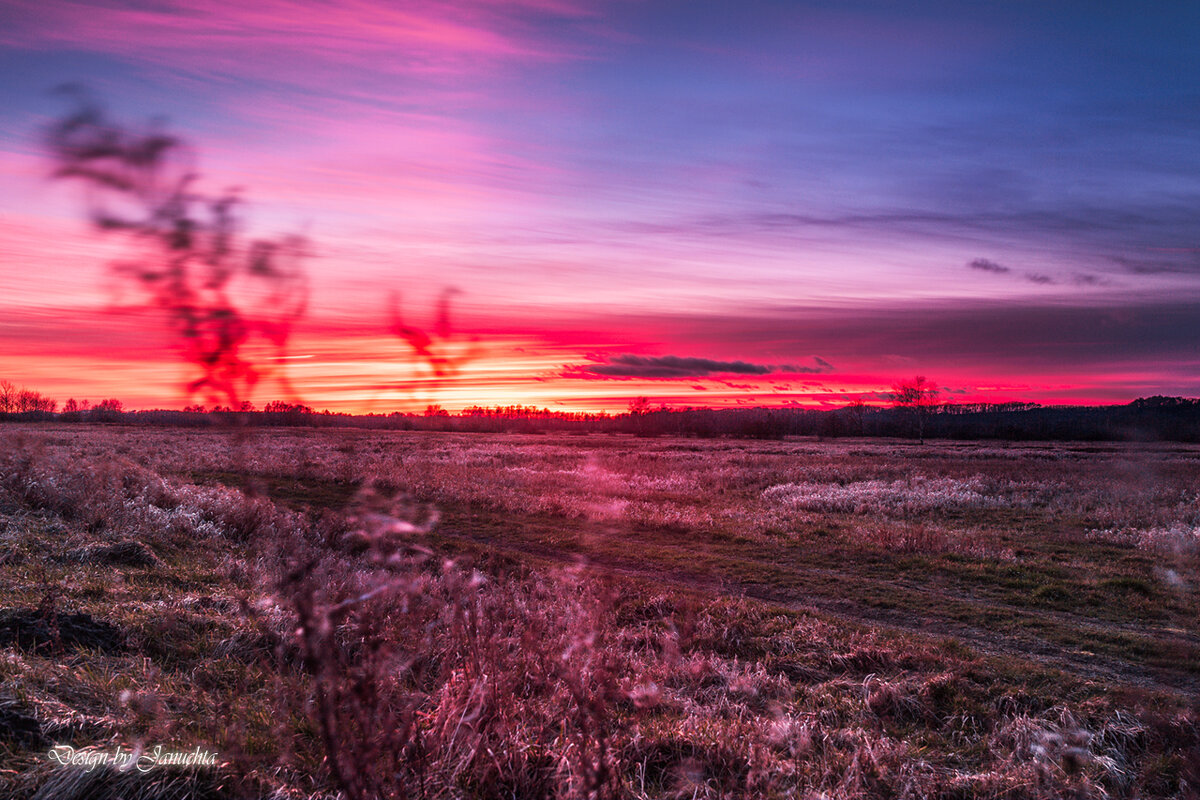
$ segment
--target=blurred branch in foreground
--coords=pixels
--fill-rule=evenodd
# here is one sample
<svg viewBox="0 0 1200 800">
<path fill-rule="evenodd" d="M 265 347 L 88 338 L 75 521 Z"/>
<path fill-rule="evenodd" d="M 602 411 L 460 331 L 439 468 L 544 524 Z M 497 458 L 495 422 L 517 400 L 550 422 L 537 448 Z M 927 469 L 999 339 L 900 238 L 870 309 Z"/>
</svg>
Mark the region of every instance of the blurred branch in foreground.
<svg viewBox="0 0 1200 800">
<path fill-rule="evenodd" d="M 393 292 L 390 298 L 391 332 L 406 342 L 418 360 L 425 363 L 436 378 L 442 378 L 454 375 L 468 362 L 479 355 L 479 344 L 474 338 L 463 342 L 455 336 L 451 322 L 451 308 L 450 299 L 461 291 L 452 287 L 442 290 L 437 303 L 437 316 L 432 334 L 404 323 L 400 310 L 400 299 L 398 293 Z"/>
<path fill-rule="evenodd" d="M 114 264 L 116 276 L 140 284 L 152 304 L 165 310 L 187 360 L 197 368 L 197 376 L 187 383 L 189 395 L 238 407 L 263 377 L 274 377 L 293 395 L 279 362 L 285 353 L 294 322 L 304 314 L 308 295 L 307 279 L 301 263 L 306 253 L 306 240 L 294 234 L 273 239 L 248 239 L 242 234 L 238 192 L 232 189 L 214 197 L 195 190 L 194 155 L 185 143 L 153 123 L 141 131 L 110 120 L 104 109 L 79 87 L 64 87 L 61 91 L 73 99 L 76 108 L 45 129 L 44 141 L 56 165 L 52 176 L 82 182 L 90 219 L 99 230 L 125 234 L 138 251 L 131 259 Z"/>
</svg>

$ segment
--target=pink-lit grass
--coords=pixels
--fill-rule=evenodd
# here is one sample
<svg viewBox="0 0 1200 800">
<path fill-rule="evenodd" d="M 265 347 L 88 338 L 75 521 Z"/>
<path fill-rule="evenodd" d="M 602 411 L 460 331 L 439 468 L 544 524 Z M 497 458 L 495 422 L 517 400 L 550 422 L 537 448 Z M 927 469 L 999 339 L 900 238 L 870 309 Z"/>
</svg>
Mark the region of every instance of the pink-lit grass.
<svg viewBox="0 0 1200 800">
<path fill-rule="evenodd" d="M 1067 454 L 1045 470 L 968 449 L 922 452 L 910 463 L 903 448 L 859 454 L 807 444 L 605 442 L 592 446 L 499 437 L 399 437 L 292 433 L 233 446 L 225 436 L 128 429 L 51 430 L 11 444 L 3 467 L 4 603 L 21 608 L 51 602 L 110 620 L 128 634 L 129 651 L 119 655 L 5 649 L 0 689 L 57 739 L 81 744 L 160 739 L 178 747 L 199 742 L 220 749 L 228 762 L 216 776 L 167 773 L 122 791 L 164 794 L 185 779 L 193 796 L 345 793 L 362 796 L 882 796 L 1171 795 L 1185 790 L 1197 741 L 1195 712 L 1164 688 L 1129 686 L 1138 675 L 1180 676 L 1189 653 L 1169 654 L 1167 635 L 1136 621 L 1155 618 L 1176 625 L 1195 597 L 1170 593 L 1136 544 L 1091 541 L 1085 532 L 1145 485 L 1090 453 Z M 977 484 L 998 506 L 782 512 L 762 499 L 770 486 L 811 482 L 817 469 L 843 485 L 877 481 L 890 488 L 908 472 Z M 5 743 L 8 787 L 81 797 L 84 779 L 70 782 L 29 749 Z M 1126 505 L 1132 526 L 1187 513 L 1187 498 L 1163 508 L 1163 499 L 1189 490 L 1185 471 L 1151 463 L 1166 485 Z M 62 554 L 127 539 L 141 542 L 159 559 L 153 566 L 125 567 L 60 560 Z M 1046 657 L 1099 644 L 1093 657 L 1115 669 L 1088 673 L 1086 657 L 1053 663 Z M 958 625 L 948 637 L 915 631 L 923 620 Z M 1130 593 L 1146 601 L 1143 610 L 1106 608 Z M 1017 602 L 1043 586 L 1064 590 L 1029 604 Z"/>
</svg>

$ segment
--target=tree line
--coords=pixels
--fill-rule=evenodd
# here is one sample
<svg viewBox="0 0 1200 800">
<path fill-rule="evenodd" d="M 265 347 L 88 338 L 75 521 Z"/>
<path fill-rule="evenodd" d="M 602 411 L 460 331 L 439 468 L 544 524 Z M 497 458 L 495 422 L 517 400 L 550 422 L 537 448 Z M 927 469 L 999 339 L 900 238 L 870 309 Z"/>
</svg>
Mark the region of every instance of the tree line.
<svg viewBox="0 0 1200 800">
<path fill-rule="evenodd" d="M 298 402 L 272 401 L 260 409 L 244 402 L 238 408 L 191 406 L 183 410 L 126 411 L 120 400 L 108 398 L 94 405 L 69 399 L 60 411 L 54 399 L 0 381 L 0 420 L 119 423 L 201 427 L 239 425 L 253 426 L 349 427 L 386 430 L 438 431 L 472 433 L 532 433 L 619 434 L 646 437 L 750 438 L 754 439 L 872 437 L 955 439 L 1200 442 L 1200 398 L 1153 396 L 1113 406 L 1043 406 L 1027 402 L 954 404 L 932 402 L 936 395 L 927 393 L 919 402 L 895 392 L 891 406 L 870 406 L 858 401 L 838 409 L 784 408 L 654 408 L 641 397 L 632 401 L 627 412 L 618 414 L 557 411 L 529 406 L 474 406 L 455 413 L 431 405 L 423 412 L 356 415 L 318 410 Z"/>
<path fill-rule="evenodd" d="M 113 420 L 120 416 L 124 408 L 122 401 L 112 398 L 102 400 L 94 406 L 87 400 L 78 401 L 73 398 L 68 399 L 60 411 L 57 401 L 34 390 L 17 386 L 6 380 L 0 380 L 0 414 L 7 418 L 15 416 L 34 419 L 48 419 L 53 418 L 65 421 L 102 421 L 106 419 Z"/>
</svg>

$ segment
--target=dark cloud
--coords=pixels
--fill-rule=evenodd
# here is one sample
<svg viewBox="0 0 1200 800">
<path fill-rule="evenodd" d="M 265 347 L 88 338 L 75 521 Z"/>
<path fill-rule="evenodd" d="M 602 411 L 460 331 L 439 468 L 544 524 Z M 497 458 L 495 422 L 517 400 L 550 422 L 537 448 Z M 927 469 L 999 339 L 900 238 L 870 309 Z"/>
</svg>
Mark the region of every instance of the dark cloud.
<svg viewBox="0 0 1200 800">
<path fill-rule="evenodd" d="M 1000 274 L 1009 273 L 1012 269 L 985 258 L 977 258 L 968 263 L 968 267 L 972 269 Z"/>
<path fill-rule="evenodd" d="M 579 367 L 578 372 L 605 377 L 656 378 L 692 378 L 718 374 L 765 375 L 776 371 L 775 367 L 739 361 L 719 361 L 710 359 L 673 356 L 652 357 L 624 354 L 611 357 L 607 363 Z"/>
<path fill-rule="evenodd" d="M 1194 206 L 1187 202 L 1159 202 L 1127 206 L 1071 205 L 1027 207 L 1001 211 L 964 207 L 942 210 L 918 210 L 902 207 L 867 209 L 854 213 L 834 215 L 764 212 L 716 214 L 663 222 L 630 221 L 619 225 L 622 229 L 648 234 L 696 234 L 708 238 L 757 232 L 808 229 L 867 231 L 960 237 L 981 234 L 997 234 L 1015 237 L 1067 237 L 1072 241 L 1084 240 L 1097 244 L 1158 246 L 1161 252 L 1185 251 L 1192 240 L 1188 236 L 1194 229 Z"/>
<path fill-rule="evenodd" d="M 1176 253 L 1174 257 L 1131 258 L 1124 256 L 1110 256 L 1110 261 L 1126 271 L 1135 275 L 1174 274 L 1185 274 L 1195 271 L 1200 264 L 1200 259 L 1194 258 L 1181 260 Z"/>
<path fill-rule="evenodd" d="M 703 358 L 671 356 L 654 357 L 623 354 L 608 358 L 605 363 L 567 368 L 566 374 L 614 378 L 645 378 L 652 379 L 693 378 L 732 374 L 743 375 L 765 375 L 777 373 L 793 373 L 816 374 L 832 371 L 833 366 L 823 359 L 815 356 L 813 366 L 787 364 L 777 365 L 756 364 L 743 361 L 721 361 Z"/>
<path fill-rule="evenodd" d="M 866 359 L 895 371 L 932 370 L 946 367 L 1043 371 L 1087 371 L 1099 376 L 1134 362 L 1164 369 L 1182 378 L 1195 375 L 1193 366 L 1200 357 L 1200 295 L 1182 295 L 1170 301 L 1131 293 L 1120 300 L 1040 303 L 983 300 L 912 303 L 882 303 L 850 309 L 798 307 L 725 315 L 670 314 L 627 318 L 627 326 L 649 341 L 672 338 L 700 349 L 715 342 L 747 352 L 769 347 L 774 351 L 818 350 L 852 373 Z"/>
<path fill-rule="evenodd" d="M 915 209 L 901 205 L 867 208 L 844 214 L 746 212 L 717 214 L 654 222 L 632 221 L 618 225 L 624 231 L 655 236 L 684 237 L 704 241 L 714 238 L 773 236 L 810 242 L 817 240 L 844 241 L 847 235 L 887 242 L 947 241 L 962 244 L 1059 250 L 1094 263 L 1112 262 L 1134 273 L 1168 272 L 1194 275 L 1200 272 L 1200 259 L 1195 248 L 1195 197 L 1155 201 L 1131 201 L 1125 205 L 1079 204 L 1063 198 L 1043 204 L 1021 203 L 998 209 L 975 203 L 948 204 L 943 198 L 943 207 Z M 967 262 L 968 268 L 1002 274 L 1013 269 L 984 257 Z M 1146 258 L 1130 256 L 1139 253 L 1150 253 Z"/>
<path fill-rule="evenodd" d="M 830 372 L 834 370 L 833 365 L 818 357 L 814 359 L 816 365 L 812 366 L 785 364 L 779 366 L 778 371 L 783 373 L 806 374 L 820 374 Z"/>
<path fill-rule="evenodd" d="M 985 258 L 978 258 L 971 261 L 966 265 L 971 269 L 998 274 L 1007 274 L 1012 272 L 1011 268 Z M 1071 275 L 1070 282 L 1077 286 L 1098 286 L 1109 285 L 1109 281 L 1097 275 L 1090 273 L 1076 273 Z M 1058 283 L 1053 277 L 1041 273 L 1027 272 L 1020 277 L 1030 282 L 1041 285 L 1052 285 Z"/>
</svg>

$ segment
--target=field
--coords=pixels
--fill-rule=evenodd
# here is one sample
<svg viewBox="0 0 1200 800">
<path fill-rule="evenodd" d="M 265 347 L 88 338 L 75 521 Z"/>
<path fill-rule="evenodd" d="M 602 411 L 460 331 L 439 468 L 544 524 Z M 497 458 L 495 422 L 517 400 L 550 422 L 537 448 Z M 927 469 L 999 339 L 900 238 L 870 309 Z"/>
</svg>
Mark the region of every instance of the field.
<svg viewBox="0 0 1200 800">
<path fill-rule="evenodd" d="M 252 429 L 204 430 L 86 425 L 8 425 L 0 437 L 0 796 L 53 798 L 286 797 L 1200 797 L 1200 446 L 917 443 L 881 440 L 781 441 Z M 124 750 L 219 753 L 218 764 L 127 769 L 61 765 L 47 753 L 101 754 Z"/>
</svg>

